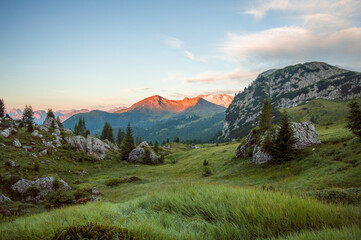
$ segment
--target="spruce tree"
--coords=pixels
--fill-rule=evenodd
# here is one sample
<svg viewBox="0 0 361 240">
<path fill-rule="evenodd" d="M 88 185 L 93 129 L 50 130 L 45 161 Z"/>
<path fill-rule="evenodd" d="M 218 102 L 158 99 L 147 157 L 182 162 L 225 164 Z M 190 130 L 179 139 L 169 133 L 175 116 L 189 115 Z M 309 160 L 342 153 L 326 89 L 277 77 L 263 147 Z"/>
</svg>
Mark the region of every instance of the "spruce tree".
<svg viewBox="0 0 361 240">
<path fill-rule="evenodd" d="M 102 140 L 106 140 L 106 139 L 110 141 L 110 142 L 114 142 L 113 129 L 109 122 L 106 122 L 104 125 L 102 132 L 101 137 Z"/>
<path fill-rule="evenodd" d="M 167 138 L 166 142 L 169 143 L 169 138 Z"/>
<path fill-rule="evenodd" d="M 63 126 L 59 116 L 56 118 L 56 121 L 57 123 L 60 128 L 63 128 Z"/>
<path fill-rule="evenodd" d="M 348 124 L 347 122 L 347 126 L 352 133 L 361 139 L 361 111 L 360 107 L 357 102 L 355 98 L 353 98 L 349 104 L 349 114 L 347 118 Z"/>
<path fill-rule="evenodd" d="M 28 124 L 27 128 L 27 132 L 28 132 L 32 133 L 34 130 L 33 122 L 31 121 L 29 121 Z"/>
<path fill-rule="evenodd" d="M 117 136 L 117 140 L 115 141 L 119 144 L 121 144 L 124 137 L 124 134 L 122 130 L 121 129 L 120 127 L 118 130 Z"/>
<path fill-rule="evenodd" d="M 5 104 L 3 99 L 0 99 L 0 118 L 2 118 L 5 114 Z"/>
<path fill-rule="evenodd" d="M 272 124 L 272 107 L 268 99 L 267 98 L 264 102 L 260 116 L 260 119 L 259 126 L 262 132 L 262 133 L 271 128 Z"/>
<path fill-rule="evenodd" d="M 128 123 L 128 125 L 125 136 L 122 143 L 121 150 L 121 159 L 127 161 L 130 153 L 134 148 L 134 139 L 132 133 L 132 129 L 130 123 Z"/>
<path fill-rule="evenodd" d="M 80 133 L 78 124 L 75 124 L 74 129 L 74 134 L 77 135 L 82 135 Z"/>
<path fill-rule="evenodd" d="M 158 141 L 156 141 L 154 145 L 154 149 L 155 153 L 158 153 L 158 144 L 159 146 Z"/>
<path fill-rule="evenodd" d="M 273 162 L 277 163 L 281 163 L 283 162 L 292 160 L 295 156 L 295 150 L 293 146 L 296 142 L 289 118 L 287 113 L 285 112 L 284 112 L 281 120 L 280 127 L 277 132 L 272 142 L 272 146 L 270 150 L 271 154 L 273 158 Z"/>
<path fill-rule="evenodd" d="M 51 110 L 53 109 L 48 109 L 47 116 L 47 117 L 51 117 L 55 119 L 55 116 L 53 111 Z"/>
<path fill-rule="evenodd" d="M 24 123 L 28 123 L 33 121 L 33 117 L 34 111 L 33 113 L 32 107 L 31 105 L 27 106 L 29 105 L 26 105 L 23 112 L 23 121 Z"/>
</svg>

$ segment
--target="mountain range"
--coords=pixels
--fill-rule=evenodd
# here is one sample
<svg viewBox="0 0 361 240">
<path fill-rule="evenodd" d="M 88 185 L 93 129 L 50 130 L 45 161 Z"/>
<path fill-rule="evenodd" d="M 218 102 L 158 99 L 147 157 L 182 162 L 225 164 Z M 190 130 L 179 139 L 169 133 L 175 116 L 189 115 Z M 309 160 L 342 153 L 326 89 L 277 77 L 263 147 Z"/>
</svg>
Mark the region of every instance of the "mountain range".
<svg viewBox="0 0 361 240">
<path fill-rule="evenodd" d="M 345 100 L 355 97 L 361 97 L 361 73 L 347 70 L 321 62 L 309 62 L 307 63 L 294 65 L 279 69 L 273 69 L 262 73 L 246 88 L 243 91 L 236 95 L 226 112 L 221 139 L 233 139 L 240 138 L 248 134 L 250 130 L 258 125 L 259 116 L 264 100 L 268 98 L 273 108 L 274 122 L 278 121 L 280 114 L 280 110 L 284 108 L 294 107 L 314 99 L 320 98 L 332 100 L 338 99 Z"/>
<path fill-rule="evenodd" d="M 134 104 L 129 108 L 120 110 L 113 113 L 102 111 L 93 111 L 86 113 L 77 114 L 66 120 L 63 124 L 65 127 L 73 129 L 79 118 L 85 118 L 86 126 L 92 134 L 100 134 L 105 122 L 110 122 L 116 134 L 118 128 L 124 129 L 130 121 L 135 135 L 151 141 L 162 141 L 168 138 L 180 137 L 183 140 L 194 140 L 205 141 L 214 137 L 222 128 L 226 108 L 234 98 L 224 94 L 218 95 L 204 95 L 192 98 L 185 98 L 181 100 L 172 100 L 156 95 L 144 99 Z"/>
</svg>

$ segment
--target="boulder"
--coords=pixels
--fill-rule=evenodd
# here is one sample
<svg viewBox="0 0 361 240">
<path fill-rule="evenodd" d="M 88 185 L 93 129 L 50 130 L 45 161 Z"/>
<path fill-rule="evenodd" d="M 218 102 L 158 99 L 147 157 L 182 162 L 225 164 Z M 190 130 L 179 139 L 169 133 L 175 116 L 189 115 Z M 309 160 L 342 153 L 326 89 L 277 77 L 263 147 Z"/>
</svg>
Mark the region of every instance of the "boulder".
<svg viewBox="0 0 361 240">
<path fill-rule="evenodd" d="M 242 158 L 247 156 L 247 152 L 252 149 L 252 162 L 256 164 L 261 164 L 266 163 L 272 160 L 272 156 L 268 153 L 263 150 L 262 147 L 263 141 L 267 133 L 266 131 L 260 138 L 260 141 L 257 143 L 256 137 L 251 133 L 247 136 L 243 143 L 242 143 L 236 148 L 235 153 L 237 158 Z M 312 122 L 304 122 L 302 123 L 292 123 L 292 127 L 294 134 L 295 139 L 296 137 L 296 142 L 293 147 L 298 150 L 308 147 L 321 144 L 318 134 Z"/>
<path fill-rule="evenodd" d="M 43 145 L 47 148 L 51 148 L 49 147 L 54 148 L 56 147 L 54 146 L 52 141 L 50 141 L 48 142 L 43 139 L 42 141 Z"/>
<path fill-rule="evenodd" d="M 15 162 L 11 160 L 9 160 L 5 162 L 5 166 L 14 167 L 18 167 L 19 165 Z"/>
<path fill-rule="evenodd" d="M 21 148 L 22 146 L 22 145 L 18 139 L 14 139 L 13 143 L 13 147 L 14 146 L 18 148 Z"/>
<path fill-rule="evenodd" d="M 106 144 L 99 139 L 93 136 L 89 135 L 86 138 L 82 136 L 75 136 L 65 137 L 65 141 L 69 144 L 77 148 L 78 151 L 84 151 L 88 154 L 93 156 L 100 160 L 104 159 L 106 154 L 104 153 L 107 151 L 106 146 Z"/>
<path fill-rule="evenodd" d="M 2 203 L 2 204 L 7 202 L 11 202 L 11 199 L 7 197 L 3 194 L 0 194 L 0 203 Z"/>
<path fill-rule="evenodd" d="M 32 133 L 33 138 L 34 137 L 38 137 L 42 138 L 43 137 L 41 133 L 40 135 L 38 130 L 34 130 Z"/>
<path fill-rule="evenodd" d="M 9 128 L 4 130 L 0 133 L 1 136 L 6 138 L 10 136 L 11 132 Z"/>
<path fill-rule="evenodd" d="M 68 128 L 64 128 L 63 131 L 68 134 L 73 134 L 72 130 Z"/>
<path fill-rule="evenodd" d="M 27 179 L 22 179 L 13 184 L 11 188 L 14 191 L 22 195 L 26 192 L 26 190 L 32 186 L 37 186 L 40 190 L 39 196 L 36 197 L 36 199 L 44 199 L 49 193 L 57 190 L 54 186 L 55 178 L 53 177 L 42 177 L 44 178 L 40 178 L 35 181 L 25 180 Z M 60 182 L 62 190 L 66 191 L 70 191 L 71 189 L 68 184 L 64 181 L 62 180 L 57 180 Z M 25 200 L 32 200 L 34 199 L 28 198 Z"/>
<path fill-rule="evenodd" d="M 65 137 L 65 141 L 69 144 L 77 148 L 78 151 L 85 151 L 86 153 L 87 145 L 87 141 L 85 137 L 78 135 L 76 136 Z"/>
<path fill-rule="evenodd" d="M 96 196 L 100 195 L 100 193 L 96 187 L 93 187 L 92 190 L 92 195 Z"/>
<path fill-rule="evenodd" d="M 251 147 L 256 143 L 256 138 L 252 135 L 254 134 L 249 134 L 246 138 L 243 144 L 242 142 L 237 148 L 236 147 L 235 154 L 237 158 L 241 158 L 246 157 L 247 153 L 247 150 Z"/>
<path fill-rule="evenodd" d="M 160 157 L 156 155 L 152 149 L 150 147 L 147 142 L 144 141 L 138 146 L 130 152 L 128 159 L 128 162 L 144 163 L 149 164 L 158 164 L 159 162 Z"/>
<path fill-rule="evenodd" d="M 105 153 L 106 150 L 105 145 L 101 140 L 93 136 L 89 135 L 87 137 L 87 141 L 86 150 L 87 154 L 91 155 L 95 157 L 100 160 L 102 160 L 104 159 L 106 154 Z"/>
<path fill-rule="evenodd" d="M 48 149 L 46 149 L 42 150 L 40 153 L 39 151 L 39 156 L 42 156 L 47 155 L 48 151 Z"/>
<path fill-rule="evenodd" d="M 10 127 L 4 130 L 0 133 L 1 136 L 6 138 L 10 136 L 12 133 L 16 133 L 18 131 L 14 128 Z"/>
<path fill-rule="evenodd" d="M 48 128 L 44 126 L 40 125 L 39 127 L 38 125 L 38 129 L 42 131 L 48 132 Z"/>
<path fill-rule="evenodd" d="M 58 136 L 60 136 L 61 132 L 59 129 L 54 129 L 54 133 Z"/>
<path fill-rule="evenodd" d="M 59 128 L 59 126 L 56 120 L 52 117 L 47 116 L 43 124 L 43 126 L 44 126 L 49 129 L 53 126 L 51 125 L 54 125 L 54 128 L 57 129 Z"/>
</svg>

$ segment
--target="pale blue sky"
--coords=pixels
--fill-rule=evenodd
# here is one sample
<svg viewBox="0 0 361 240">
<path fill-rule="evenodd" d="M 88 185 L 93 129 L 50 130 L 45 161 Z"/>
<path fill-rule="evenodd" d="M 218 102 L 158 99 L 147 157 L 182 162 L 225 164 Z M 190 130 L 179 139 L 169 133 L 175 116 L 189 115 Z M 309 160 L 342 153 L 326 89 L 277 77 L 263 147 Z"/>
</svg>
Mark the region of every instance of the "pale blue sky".
<svg viewBox="0 0 361 240">
<path fill-rule="evenodd" d="M 123 105 L 127 106 L 148 96 L 156 94 L 172 99 L 176 99 L 207 93 L 226 93 L 233 94 L 241 90 L 253 80 L 257 74 L 270 68 L 275 68 L 307 61 L 325 61 L 331 64 L 359 68 L 361 64 L 361 33 L 360 2 L 355 0 L 341 1 L 324 0 L 314 1 L 275 0 L 265 1 L 136 1 L 0 1 L 0 98 L 4 99 L 9 108 L 14 107 L 23 108 L 25 104 L 32 104 L 34 109 L 110 108 Z"/>
</svg>

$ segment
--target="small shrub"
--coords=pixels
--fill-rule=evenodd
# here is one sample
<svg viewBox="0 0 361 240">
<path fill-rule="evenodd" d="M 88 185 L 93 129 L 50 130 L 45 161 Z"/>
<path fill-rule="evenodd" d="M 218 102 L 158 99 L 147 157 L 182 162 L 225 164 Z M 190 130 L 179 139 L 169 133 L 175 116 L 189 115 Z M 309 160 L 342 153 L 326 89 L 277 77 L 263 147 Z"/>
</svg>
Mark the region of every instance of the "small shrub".
<svg viewBox="0 0 361 240">
<path fill-rule="evenodd" d="M 86 154 L 85 151 L 80 151 L 78 156 L 77 159 L 78 162 L 82 162 L 84 161 L 91 162 L 93 163 L 98 161 L 97 158 L 96 158 L 93 156 Z"/>
<path fill-rule="evenodd" d="M 78 226 L 70 226 L 63 230 L 61 230 L 54 235 L 53 240 L 78 240 L 82 239 L 95 240 L 99 239 L 104 240 L 111 240 L 115 239 L 124 240 L 135 240 L 140 239 L 136 235 L 125 228 L 119 228 L 114 226 L 95 224 L 97 223 L 87 223 L 89 224 Z"/>
<path fill-rule="evenodd" d="M 34 185 L 30 187 L 24 192 L 23 197 L 29 197 L 29 196 L 33 198 L 36 198 L 34 197 L 39 196 L 40 192 L 40 188 L 38 188 L 38 187 Z"/>
<path fill-rule="evenodd" d="M 361 189 L 354 189 L 350 190 L 340 189 L 326 189 L 324 190 L 316 191 L 310 194 L 312 196 L 319 200 L 331 203 L 344 204 L 355 204 L 357 205 L 361 203 Z"/>
<path fill-rule="evenodd" d="M 203 170 L 203 176 L 206 177 L 212 175 L 212 173 L 209 167 L 207 166 L 205 166 Z"/>
<path fill-rule="evenodd" d="M 178 161 L 178 159 L 171 159 L 170 162 L 172 164 L 176 164 Z"/>
<path fill-rule="evenodd" d="M 133 176 L 131 177 L 127 180 L 128 183 L 132 182 L 141 181 L 141 179 L 137 177 Z"/>
<path fill-rule="evenodd" d="M 55 178 L 53 182 L 53 183 L 52 187 L 56 190 L 60 189 L 63 185 L 59 180 L 58 178 Z"/>
<path fill-rule="evenodd" d="M 105 182 L 106 186 L 115 186 L 123 182 L 122 181 L 122 180 L 118 178 L 113 178 L 111 179 L 110 179 Z"/>
<path fill-rule="evenodd" d="M 71 151 L 75 151 L 76 149 L 77 148 L 69 144 L 66 143 L 62 145 L 62 148 L 65 150 Z"/>
<path fill-rule="evenodd" d="M 76 200 L 83 198 L 89 197 L 91 195 L 92 191 L 93 190 L 89 187 L 83 187 L 85 188 L 80 188 L 75 191 L 74 192 L 74 196 Z"/>
<path fill-rule="evenodd" d="M 203 166 L 208 166 L 209 162 L 206 160 L 203 161 Z"/>
<path fill-rule="evenodd" d="M 52 192 L 47 195 L 46 200 L 48 204 L 48 207 L 60 207 L 72 204 L 75 200 L 74 194 L 71 192 L 63 192 L 60 191 L 56 192 Z"/>
<path fill-rule="evenodd" d="M 33 170 L 35 171 L 39 171 L 40 169 L 40 163 L 38 159 L 35 159 L 34 162 Z"/>
</svg>

